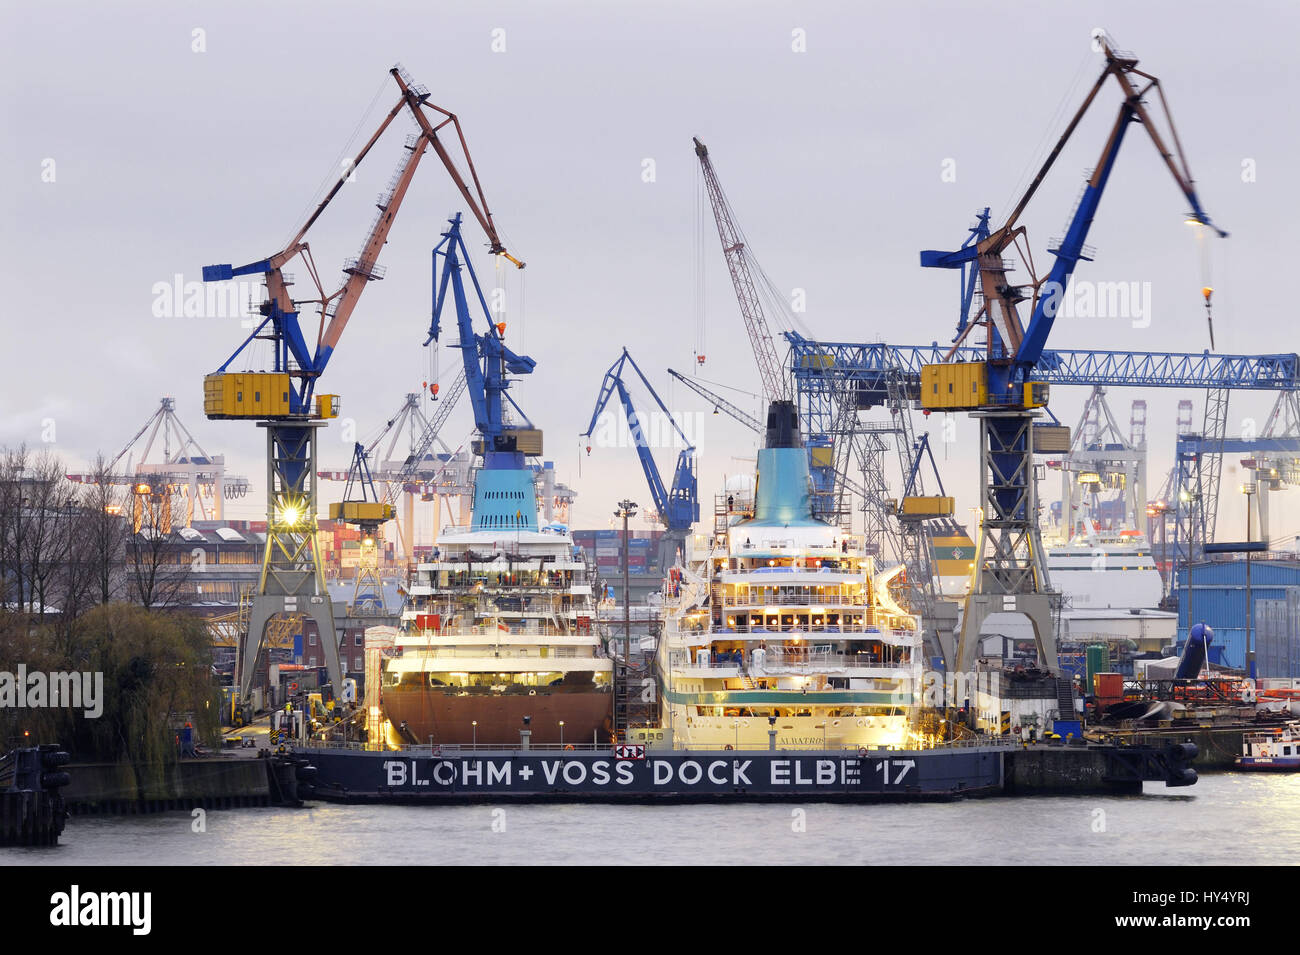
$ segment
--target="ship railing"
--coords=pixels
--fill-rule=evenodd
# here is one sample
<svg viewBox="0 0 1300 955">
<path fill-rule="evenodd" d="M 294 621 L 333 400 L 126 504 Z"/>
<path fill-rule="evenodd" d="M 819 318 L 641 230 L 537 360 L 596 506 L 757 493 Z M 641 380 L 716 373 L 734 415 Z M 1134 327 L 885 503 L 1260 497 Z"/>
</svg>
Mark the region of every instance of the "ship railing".
<svg viewBox="0 0 1300 955">
<path fill-rule="evenodd" d="M 685 650 L 670 651 L 669 663 L 670 667 L 718 670 L 732 670 L 752 676 L 775 674 L 780 671 L 845 670 L 904 670 L 912 665 L 908 661 L 889 659 L 888 655 L 866 651 L 836 651 L 832 648 L 814 647 L 810 648 L 767 648 L 761 666 L 754 663 L 752 652 L 738 656 L 738 651 L 713 653 L 705 660 Z"/>
<path fill-rule="evenodd" d="M 583 649 L 590 651 L 592 646 L 571 646 L 565 645 L 548 648 L 548 653 L 544 654 L 537 652 L 538 648 L 503 649 L 496 645 L 469 648 L 449 646 L 432 646 L 427 649 L 417 649 L 413 651 L 418 657 L 439 658 L 445 657 L 450 658 L 551 659 L 569 659 L 583 657 L 592 657 L 592 653 L 578 653 Z"/>
<path fill-rule="evenodd" d="M 726 639 L 728 635 L 745 634 L 792 638 L 806 636 L 833 637 L 837 634 L 875 634 L 883 636 L 896 635 L 910 635 L 915 632 L 904 628 L 892 628 L 883 620 L 879 624 L 871 622 L 859 624 L 846 624 L 778 625 L 766 626 L 738 624 L 697 631 L 700 635 L 709 634 L 716 639 Z M 689 634 L 690 630 L 682 633 Z"/>
<path fill-rule="evenodd" d="M 786 596 L 753 594 L 745 596 L 724 595 L 723 605 L 730 607 L 753 606 L 858 606 L 863 607 L 867 606 L 865 596 L 827 595 L 823 596 L 813 595 L 794 595 Z"/>
<path fill-rule="evenodd" d="M 503 629 L 499 627 L 473 627 L 463 628 L 455 626 L 441 630 L 431 628 L 411 629 L 407 636 L 430 638 L 442 636 L 459 638 L 472 636 L 493 637 L 503 639 L 516 636 L 523 637 L 561 637 L 590 636 L 571 630 L 563 630 L 551 627 L 543 628 L 516 627 Z"/>
<path fill-rule="evenodd" d="M 980 748 L 1019 749 L 1026 744 L 1019 736 L 991 736 L 949 741 L 930 741 L 905 744 L 864 746 L 841 740 L 792 743 L 783 741 L 778 733 L 776 751 L 825 752 L 842 753 L 846 751 L 855 751 L 869 755 L 893 752 L 911 752 L 944 749 L 971 749 Z M 525 751 L 521 744 L 407 744 L 379 747 L 369 743 L 313 740 L 304 744 L 296 743 L 293 748 L 394 752 L 413 757 L 449 757 L 495 753 L 516 755 Z M 526 752 L 548 754 L 583 753 L 601 753 L 615 756 L 615 748 L 611 743 L 567 742 L 546 744 L 531 743 Z M 691 743 L 683 748 L 687 751 L 715 752 L 768 750 L 768 745 L 738 746 L 734 743 Z M 655 751 L 647 749 L 647 756 Z"/>
</svg>

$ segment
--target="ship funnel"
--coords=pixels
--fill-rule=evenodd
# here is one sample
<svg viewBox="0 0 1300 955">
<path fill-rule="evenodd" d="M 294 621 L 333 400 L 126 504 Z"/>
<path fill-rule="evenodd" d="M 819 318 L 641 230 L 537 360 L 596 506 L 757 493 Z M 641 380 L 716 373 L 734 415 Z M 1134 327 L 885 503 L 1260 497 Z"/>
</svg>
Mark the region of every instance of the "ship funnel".
<svg viewBox="0 0 1300 955">
<path fill-rule="evenodd" d="M 794 401 L 786 400 L 774 400 L 769 404 L 765 441 L 765 448 L 801 448 L 802 444 L 797 411 Z"/>
<path fill-rule="evenodd" d="M 769 406 L 765 447 L 758 452 L 757 479 L 753 524 L 775 526 L 818 523 L 812 519 L 811 480 L 807 455 L 802 445 L 797 411 L 793 401 L 775 400 Z"/>
</svg>

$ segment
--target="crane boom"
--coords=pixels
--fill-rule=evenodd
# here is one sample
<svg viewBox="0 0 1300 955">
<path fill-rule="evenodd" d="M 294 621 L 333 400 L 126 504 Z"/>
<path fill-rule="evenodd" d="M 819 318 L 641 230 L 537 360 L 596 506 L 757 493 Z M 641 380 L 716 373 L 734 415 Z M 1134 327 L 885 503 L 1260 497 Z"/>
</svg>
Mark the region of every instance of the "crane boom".
<svg viewBox="0 0 1300 955">
<path fill-rule="evenodd" d="M 969 242 L 955 252 L 921 252 L 921 265 L 929 267 L 962 268 L 977 262 L 984 303 L 980 320 L 960 326 L 957 346 L 974 326 L 982 324 L 993 329 L 987 341 L 988 359 L 1011 361 L 1008 377 L 991 368 L 989 384 L 996 392 L 1034 366 L 1041 358 L 1065 289 L 1078 262 L 1092 257 L 1085 242 L 1129 123 L 1138 122 L 1145 129 L 1190 206 L 1189 220 L 1213 229 L 1220 237 L 1228 234 L 1215 226 L 1203 209 L 1157 78 L 1136 68 L 1138 61 L 1131 54 L 1115 51 L 1107 37 L 1100 38 L 1106 65 L 1004 224 L 976 242 Z M 1021 324 L 1016 305 L 1027 297 L 1023 286 L 1014 285 L 1006 275 L 1011 266 L 1003 254 L 1026 234 L 1018 220 L 1108 78 L 1113 76 L 1123 91 L 1123 100 L 1100 157 L 1083 190 L 1064 237 L 1048 250 L 1056 257 L 1048 276 L 1032 284 L 1032 313 L 1027 326 Z M 1174 149 L 1168 148 L 1143 98 L 1155 88 L 1169 125 Z M 1148 81 L 1140 89 L 1134 80 L 1135 75 Z"/>
<path fill-rule="evenodd" d="M 672 369 L 668 369 L 668 374 L 702 397 L 714 404 L 716 410 L 724 412 L 756 433 L 762 433 L 765 426 L 756 418 L 746 413 L 733 403 L 688 377 L 676 372 Z"/>
<path fill-rule="evenodd" d="M 204 267 L 203 281 L 221 281 L 244 275 L 262 274 L 268 295 L 261 308 L 265 318 L 217 371 L 220 376 L 255 339 L 269 339 L 275 346 L 272 371 L 298 380 L 287 396 L 287 414 L 293 416 L 309 414 L 315 384 L 329 362 L 367 283 L 384 275 L 376 263 L 424 153 L 432 148 L 488 236 L 490 250 L 523 268 L 523 263 L 507 253 L 496 228 L 456 115 L 429 102 L 427 89 L 412 84 L 409 75 L 398 65 L 389 71 L 401 93 L 398 100 L 284 249 L 262 260 L 237 267 L 225 264 Z M 359 254 L 344 265 L 345 278 L 339 290 L 327 295 L 321 283 L 305 236 L 402 109 L 409 111 L 420 130 L 404 144 L 407 151 L 386 193 L 378 199 L 379 213 L 368 231 Z M 284 265 L 302 255 L 315 287 L 317 297 L 294 300 L 290 291 L 291 281 L 283 272 Z M 315 304 L 320 310 L 320 325 L 314 350 L 309 347 L 299 324 L 299 306 Z M 453 127 L 469 173 L 469 182 L 460 172 L 453 157 L 437 134 L 447 126 Z M 209 412 L 209 417 L 267 417 L 267 413 L 224 406 Z M 426 111 L 437 113 L 440 121 L 432 122 Z"/>
<path fill-rule="evenodd" d="M 388 498 L 390 503 L 394 502 L 405 481 L 416 474 L 462 394 L 466 389 L 466 377 L 463 369 L 446 392 L 438 409 L 421 435 L 411 453 L 405 461 L 400 475 L 400 479 L 390 484 Z"/>
<path fill-rule="evenodd" d="M 695 151 L 701 165 L 705 186 L 708 193 L 723 251 L 759 372 L 765 397 L 772 399 L 789 399 L 789 390 L 765 315 L 751 268 L 744 238 L 736 224 L 735 217 L 712 164 L 707 147 L 694 137 Z"/>
</svg>

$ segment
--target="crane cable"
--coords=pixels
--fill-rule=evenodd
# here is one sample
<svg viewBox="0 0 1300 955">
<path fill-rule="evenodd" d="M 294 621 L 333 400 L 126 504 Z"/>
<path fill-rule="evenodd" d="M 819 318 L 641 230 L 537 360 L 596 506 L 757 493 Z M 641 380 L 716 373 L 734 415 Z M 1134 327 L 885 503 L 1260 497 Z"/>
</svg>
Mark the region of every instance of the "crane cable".
<svg viewBox="0 0 1300 955">
<path fill-rule="evenodd" d="M 1048 122 L 1043 128 L 1039 141 L 1027 156 L 1027 161 L 1010 194 L 999 209 L 995 210 L 995 221 L 1003 221 L 1023 193 L 1032 177 L 1041 166 L 1051 145 L 1059 136 L 1059 130 L 1065 122 L 1067 111 L 1075 99 L 1087 66 L 1093 60 L 1093 53 L 1090 48 L 1082 57 L 1072 79 L 1064 91 Z"/>
<path fill-rule="evenodd" d="M 344 162 L 352 156 L 352 151 L 368 121 L 374 112 L 391 78 L 385 74 L 365 110 L 360 116 L 351 133 L 332 163 L 327 169 L 317 189 L 293 222 L 281 245 L 286 245 L 297 232 L 300 225 L 319 203 L 326 193 L 338 179 Z"/>
</svg>

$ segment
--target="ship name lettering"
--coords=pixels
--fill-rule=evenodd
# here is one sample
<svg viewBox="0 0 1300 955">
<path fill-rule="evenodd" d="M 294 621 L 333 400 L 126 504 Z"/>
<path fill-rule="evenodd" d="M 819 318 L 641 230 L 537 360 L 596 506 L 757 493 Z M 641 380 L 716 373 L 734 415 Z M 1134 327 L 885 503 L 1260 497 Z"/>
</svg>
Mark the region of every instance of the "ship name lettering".
<svg viewBox="0 0 1300 955">
<path fill-rule="evenodd" d="M 608 769 L 609 763 L 604 760 L 598 760 L 593 763 L 592 768 L 592 781 L 595 785 L 604 786 L 608 784 L 610 780 Z"/>
<path fill-rule="evenodd" d="M 477 760 L 472 761 L 466 760 L 462 762 L 462 785 L 469 786 L 472 775 L 475 786 L 476 785 L 482 786 L 483 776 L 483 771 L 482 762 Z"/>
<path fill-rule="evenodd" d="M 687 785 L 694 785 L 698 783 L 702 777 L 703 773 L 703 769 L 698 762 L 691 760 L 686 760 L 681 763 L 678 768 L 678 776 L 681 782 Z M 691 778 L 687 778 L 688 768 L 690 773 Z"/>
<path fill-rule="evenodd" d="M 813 780 L 804 776 L 804 765 L 803 760 L 794 760 L 795 778 L 795 785 L 807 785 L 812 784 Z"/>
<path fill-rule="evenodd" d="M 726 761 L 722 760 L 718 760 L 710 763 L 708 769 L 708 776 L 710 781 L 716 784 L 722 785 L 726 785 L 727 780 L 724 774 L 720 779 L 715 773 L 716 769 L 726 768 Z"/>
<path fill-rule="evenodd" d="M 840 760 L 840 779 L 842 784 L 847 785 L 856 785 L 860 784 L 860 770 L 858 765 L 850 760 Z"/>
<path fill-rule="evenodd" d="M 771 767 L 771 783 L 774 785 L 786 785 L 790 783 L 789 774 L 789 760 L 773 760 L 770 765 Z"/>
<path fill-rule="evenodd" d="M 433 765 L 433 779 L 439 786 L 450 786 L 454 784 L 456 777 L 456 769 L 454 763 L 447 761 L 439 761 Z M 447 770 L 445 775 L 443 770 Z"/>
<path fill-rule="evenodd" d="M 578 785 L 586 781 L 587 771 L 585 764 L 580 761 L 565 761 L 562 771 L 565 781 L 571 785 Z M 577 769 L 577 778 L 573 778 L 570 772 L 571 769 Z"/>
<path fill-rule="evenodd" d="M 496 783 L 503 783 L 507 786 L 511 786 L 511 766 L 509 762 L 497 764 L 494 760 L 487 763 L 487 784 L 490 786 Z"/>
<path fill-rule="evenodd" d="M 404 762 L 396 760 L 384 761 L 384 767 L 387 774 L 387 787 L 391 787 L 405 786 L 407 781 L 406 766 Z"/>
<path fill-rule="evenodd" d="M 630 785 L 633 781 L 633 774 L 631 762 L 621 761 L 616 765 L 617 780 L 620 785 Z"/>
<path fill-rule="evenodd" d="M 833 785 L 836 779 L 835 764 L 833 760 L 824 760 L 820 759 L 816 761 L 816 781 L 818 785 Z"/>
<path fill-rule="evenodd" d="M 553 785 L 557 779 L 561 764 L 556 761 L 551 761 L 547 762 L 542 762 L 542 769 L 548 785 Z"/>
<path fill-rule="evenodd" d="M 747 785 L 752 785 L 752 781 L 746 773 L 753 760 L 746 760 L 742 763 L 738 761 L 733 761 L 733 785 L 739 785 L 742 781 Z"/>
</svg>

